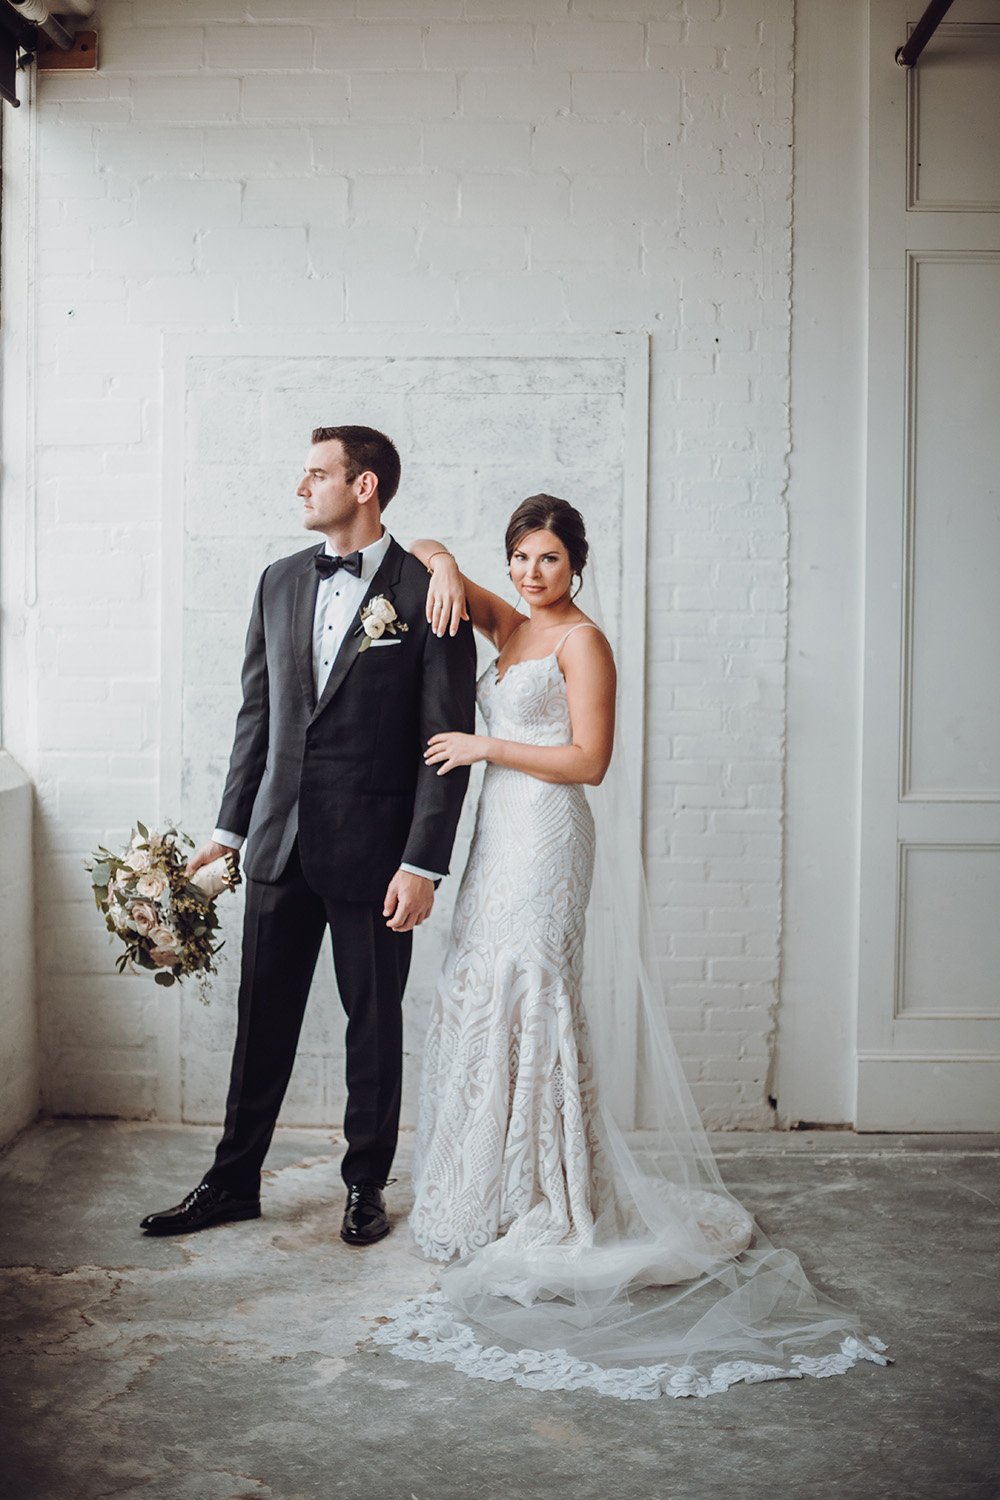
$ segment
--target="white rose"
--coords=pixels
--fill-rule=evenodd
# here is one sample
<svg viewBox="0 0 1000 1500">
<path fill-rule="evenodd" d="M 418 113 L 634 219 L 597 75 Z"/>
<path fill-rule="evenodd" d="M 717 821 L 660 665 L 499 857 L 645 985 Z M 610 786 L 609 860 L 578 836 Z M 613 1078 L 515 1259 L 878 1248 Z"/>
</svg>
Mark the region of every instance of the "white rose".
<svg viewBox="0 0 1000 1500">
<path fill-rule="evenodd" d="M 367 637 L 374 640 L 379 638 L 385 633 L 386 627 L 386 622 L 373 616 L 367 616 L 363 623 L 363 628 Z"/>
<path fill-rule="evenodd" d="M 382 596 L 378 596 L 370 602 L 370 618 L 389 624 L 396 620 L 397 614 L 392 603 Z"/>
<path fill-rule="evenodd" d="M 124 862 L 130 869 L 136 872 L 146 872 L 150 867 L 151 861 L 148 849 L 131 849 L 127 855 Z"/>
<path fill-rule="evenodd" d="M 140 876 L 136 883 L 136 891 L 139 896 L 152 900 L 159 900 L 168 888 L 167 878 L 160 871 L 150 870 Z"/>
</svg>

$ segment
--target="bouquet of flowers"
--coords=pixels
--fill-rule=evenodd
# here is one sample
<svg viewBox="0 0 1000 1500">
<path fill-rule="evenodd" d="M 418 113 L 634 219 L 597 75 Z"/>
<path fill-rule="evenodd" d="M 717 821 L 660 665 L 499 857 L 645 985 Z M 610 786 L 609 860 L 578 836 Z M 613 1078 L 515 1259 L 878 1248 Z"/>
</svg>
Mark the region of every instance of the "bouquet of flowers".
<svg viewBox="0 0 1000 1500">
<path fill-rule="evenodd" d="M 139 821 L 127 848 L 119 855 L 100 846 L 86 867 L 90 871 L 96 905 L 103 915 L 109 932 L 123 940 L 126 949 L 115 962 L 119 972 L 136 972 L 136 967 L 153 971 L 156 984 L 167 986 L 184 977 L 215 972 L 214 957 L 224 944 L 214 942 L 219 923 L 214 904 L 216 895 L 239 884 L 240 877 L 231 853 L 199 869 L 189 880 L 184 874 L 187 860 L 178 846 L 178 840 L 191 849 L 194 841 L 171 826 L 162 834 L 151 832 Z"/>
</svg>

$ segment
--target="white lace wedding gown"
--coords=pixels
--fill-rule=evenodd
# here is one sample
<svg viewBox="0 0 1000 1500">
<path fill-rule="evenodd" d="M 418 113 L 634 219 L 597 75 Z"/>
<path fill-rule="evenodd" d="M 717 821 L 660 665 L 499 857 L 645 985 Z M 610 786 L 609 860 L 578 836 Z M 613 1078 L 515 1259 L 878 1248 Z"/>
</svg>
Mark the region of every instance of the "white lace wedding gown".
<svg viewBox="0 0 1000 1500">
<path fill-rule="evenodd" d="M 405 1358 L 451 1363 L 468 1373 L 546 1389 L 586 1387 L 620 1397 L 708 1394 L 735 1381 L 840 1372 L 862 1357 L 884 1362 L 873 1350 L 846 1339 L 825 1362 L 793 1354 L 790 1367 L 733 1359 L 700 1373 L 682 1360 L 635 1366 L 580 1360 L 561 1347 L 509 1349 L 488 1341 L 456 1312 L 494 1308 L 515 1342 L 534 1336 L 537 1325 L 517 1318 L 558 1299 L 592 1311 L 626 1288 L 625 1305 L 643 1288 L 677 1287 L 743 1251 L 754 1238 L 754 1220 L 730 1195 L 682 1182 L 658 1182 L 654 1201 L 609 1128 L 598 1098 L 582 989 L 585 922 L 595 858 L 595 826 L 585 789 L 487 764 L 471 848 L 456 902 L 450 942 L 430 1018 L 423 1063 L 413 1176 L 415 1199 L 409 1225 L 417 1247 L 429 1258 L 452 1263 L 442 1275 L 446 1290 L 395 1308 L 374 1335 Z M 494 661 L 478 681 L 477 699 L 490 736 L 538 745 L 562 745 L 571 741 L 570 713 L 559 654 L 569 631 L 548 656 L 514 663 L 501 676 Z"/>
</svg>

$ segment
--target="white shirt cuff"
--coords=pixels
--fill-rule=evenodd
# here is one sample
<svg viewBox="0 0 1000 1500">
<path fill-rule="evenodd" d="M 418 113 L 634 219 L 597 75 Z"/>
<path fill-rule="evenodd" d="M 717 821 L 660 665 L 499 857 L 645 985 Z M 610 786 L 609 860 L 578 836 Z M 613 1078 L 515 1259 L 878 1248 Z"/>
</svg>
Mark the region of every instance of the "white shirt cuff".
<svg viewBox="0 0 1000 1500">
<path fill-rule="evenodd" d="M 219 828 L 214 828 L 212 835 L 212 840 L 235 850 L 239 850 L 245 841 L 245 836 L 233 833 L 227 830 Z"/>
<path fill-rule="evenodd" d="M 445 878 L 436 872 L 432 872 L 410 864 L 403 863 L 399 866 L 401 870 L 435 881 Z"/>
</svg>

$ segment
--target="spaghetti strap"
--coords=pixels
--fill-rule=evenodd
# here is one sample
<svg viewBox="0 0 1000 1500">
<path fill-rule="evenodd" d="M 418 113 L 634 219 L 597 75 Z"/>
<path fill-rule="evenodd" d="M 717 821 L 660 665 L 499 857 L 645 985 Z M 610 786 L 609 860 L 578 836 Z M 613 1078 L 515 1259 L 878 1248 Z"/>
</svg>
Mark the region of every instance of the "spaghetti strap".
<svg viewBox="0 0 1000 1500">
<path fill-rule="evenodd" d="M 552 652 L 552 656 L 557 656 L 563 645 L 570 635 L 580 628 L 588 628 L 600 629 L 595 623 L 590 621 L 581 621 L 569 629 L 560 640 Z"/>
</svg>

